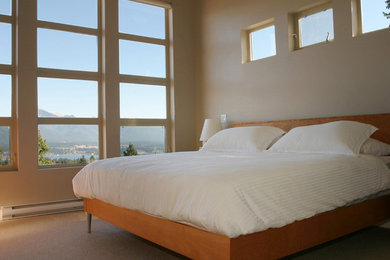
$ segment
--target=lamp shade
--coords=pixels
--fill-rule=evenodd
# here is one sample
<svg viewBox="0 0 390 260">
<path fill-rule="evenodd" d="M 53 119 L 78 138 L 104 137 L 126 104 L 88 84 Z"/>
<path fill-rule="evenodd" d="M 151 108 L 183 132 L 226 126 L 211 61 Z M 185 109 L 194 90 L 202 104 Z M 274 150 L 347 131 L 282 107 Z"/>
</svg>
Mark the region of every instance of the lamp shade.
<svg viewBox="0 0 390 260">
<path fill-rule="evenodd" d="M 209 138 L 219 131 L 221 130 L 221 124 L 219 120 L 215 119 L 205 119 L 205 120 L 200 138 L 200 141 L 206 142 Z"/>
</svg>

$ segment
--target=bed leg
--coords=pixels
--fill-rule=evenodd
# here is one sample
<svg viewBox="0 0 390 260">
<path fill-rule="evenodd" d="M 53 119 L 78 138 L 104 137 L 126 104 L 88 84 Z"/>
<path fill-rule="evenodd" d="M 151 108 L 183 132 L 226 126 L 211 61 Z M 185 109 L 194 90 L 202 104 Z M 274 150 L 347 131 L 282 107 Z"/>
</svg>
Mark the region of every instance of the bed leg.
<svg viewBox="0 0 390 260">
<path fill-rule="evenodd" d="M 91 233 L 91 227 L 92 215 L 89 213 L 87 213 L 87 229 L 88 233 Z"/>
</svg>

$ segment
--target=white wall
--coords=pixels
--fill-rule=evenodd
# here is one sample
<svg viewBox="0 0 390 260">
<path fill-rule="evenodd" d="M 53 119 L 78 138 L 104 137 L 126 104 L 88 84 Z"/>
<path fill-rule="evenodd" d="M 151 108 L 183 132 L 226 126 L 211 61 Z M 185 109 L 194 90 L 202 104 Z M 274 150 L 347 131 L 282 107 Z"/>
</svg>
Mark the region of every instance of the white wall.
<svg viewBox="0 0 390 260">
<path fill-rule="evenodd" d="M 288 14 L 317 1 L 313 0 L 239 0 L 204 0 L 198 2 L 199 29 L 196 36 L 200 57 L 196 58 L 198 99 L 197 130 L 198 137 L 205 117 L 216 117 L 225 112 L 232 121 L 255 121 L 360 114 L 381 113 L 390 112 L 390 82 L 389 78 L 390 42 L 390 29 L 370 33 L 354 38 L 352 37 L 350 0 L 333 0 L 335 32 L 335 39 L 332 43 L 309 47 L 301 50 L 290 52 L 288 44 Z M 277 56 L 244 64 L 241 64 L 241 47 L 240 32 L 241 28 L 275 17 Z"/>
</svg>

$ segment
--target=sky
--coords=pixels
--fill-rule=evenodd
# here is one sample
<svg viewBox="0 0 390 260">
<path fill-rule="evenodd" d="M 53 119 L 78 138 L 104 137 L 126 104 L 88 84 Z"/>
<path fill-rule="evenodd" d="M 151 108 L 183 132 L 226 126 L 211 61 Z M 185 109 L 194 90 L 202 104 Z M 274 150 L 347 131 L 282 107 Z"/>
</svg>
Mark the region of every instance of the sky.
<svg viewBox="0 0 390 260">
<path fill-rule="evenodd" d="M 275 25 L 273 25 L 257 31 L 255 31 L 251 33 L 252 41 L 252 60 L 255 60 L 267 57 L 276 55 L 275 29 Z"/>
<path fill-rule="evenodd" d="M 333 13 L 333 9 L 329 9 L 324 11 L 310 15 L 306 17 L 299 19 L 299 23 L 301 32 L 301 47 L 305 47 L 313 44 L 322 42 L 326 41 L 327 37 L 330 41 L 334 39 Z M 329 37 L 327 36 L 329 32 Z"/>
</svg>

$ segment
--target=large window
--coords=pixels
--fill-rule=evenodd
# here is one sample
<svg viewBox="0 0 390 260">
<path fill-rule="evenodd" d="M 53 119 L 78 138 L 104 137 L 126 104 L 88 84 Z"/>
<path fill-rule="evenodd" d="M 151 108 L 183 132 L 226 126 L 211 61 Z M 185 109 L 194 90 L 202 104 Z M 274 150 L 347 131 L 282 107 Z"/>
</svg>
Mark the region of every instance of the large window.
<svg viewBox="0 0 390 260">
<path fill-rule="evenodd" d="M 352 0 L 352 7 L 353 29 L 353 35 L 355 36 L 366 33 L 387 28 L 390 28 L 390 1 L 386 0 Z"/>
<path fill-rule="evenodd" d="M 38 112 L 38 162 L 41 167 L 65 165 L 64 166 L 85 164 L 101 157 L 100 153 L 99 130 L 102 126 L 99 116 L 99 96 L 100 88 L 99 49 L 98 0 L 37 0 L 38 21 L 37 38 L 37 56 L 38 76 L 37 80 Z"/>
<path fill-rule="evenodd" d="M 160 153 L 171 151 L 173 122 L 171 115 L 171 96 L 173 92 L 172 52 L 173 44 L 170 29 L 172 25 L 172 9 L 168 2 L 157 0 L 112 0 L 108 1 L 94 0 L 0 0 L 0 171 L 22 169 L 39 166 L 40 171 L 49 172 L 65 171 L 72 172 L 84 165 L 98 159 L 127 155 Z"/>
<path fill-rule="evenodd" d="M 119 19 L 118 23 L 119 37 L 119 62 L 120 84 L 120 143 L 122 155 L 161 153 L 170 150 L 166 145 L 169 138 L 170 121 L 169 112 L 170 83 L 169 68 L 169 50 L 168 9 L 162 6 L 157 6 L 126 0 L 119 0 L 118 5 Z"/>
<path fill-rule="evenodd" d="M 14 64 L 15 38 L 15 27 L 14 2 L 10 0 L 1 0 L 0 3 L 0 170 L 16 168 L 17 164 L 16 147 L 16 135 L 15 96 Z"/>
</svg>

